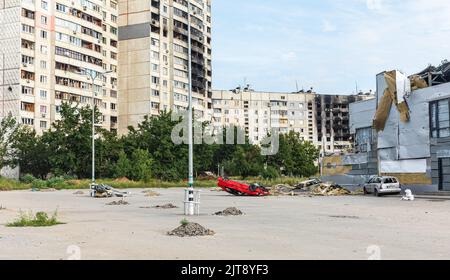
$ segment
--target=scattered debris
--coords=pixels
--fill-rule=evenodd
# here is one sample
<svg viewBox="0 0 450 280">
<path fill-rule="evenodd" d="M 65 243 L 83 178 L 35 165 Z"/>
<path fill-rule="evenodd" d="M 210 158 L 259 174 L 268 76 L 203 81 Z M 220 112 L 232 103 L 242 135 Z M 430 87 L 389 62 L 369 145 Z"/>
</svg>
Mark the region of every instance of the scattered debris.
<svg viewBox="0 0 450 280">
<path fill-rule="evenodd" d="M 405 191 L 405 195 L 404 195 L 401 200 L 404 201 L 414 201 L 415 199 L 415 197 L 410 189 L 408 189 Z"/>
<path fill-rule="evenodd" d="M 94 184 L 95 185 L 91 185 L 91 191 L 93 195 L 91 196 L 98 198 L 106 198 L 115 196 L 118 197 L 126 197 L 130 194 L 129 192 L 125 192 L 119 191 L 115 189 L 110 186 L 101 184 L 100 185 Z"/>
<path fill-rule="evenodd" d="M 141 193 L 144 193 L 146 197 L 153 197 L 160 196 L 160 194 L 154 191 L 150 190 L 146 190 Z"/>
<path fill-rule="evenodd" d="M 281 184 L 273 186 L 270 190 L 270 194 L 273 196 L 294 195 L 294 191 L 296 188 L 288 185 L 282 184 Z"/>
<path fill-rule="evenodd" d="M 311 179 L 301 182 L 293 187 L 296 189 L 297 189 L 305 191 L 310 191 L 314 188 L 320 185 L 322 182 L 320 179 L 316 178 L 311 178 Z"/>
<path fill-rule="evenodd" d="M 118 200 L 120 201 L 114 201 L 106 204 L 106 205 L 111 206 L 127 205 L 131 204 L 129 203 L 128 202 L 123 200 Z"/>
<path fill-rule="evenodd" d="M 187 220 L 183 220 L 181 226 L 180 226 L 172 231 L 168 232 L 167 234 L 171 236 L 185 237 L 204 236 L 211 236 L 215 234 L 215 232 L 209 229 L 204 228 L 204 227 L 197 223 L 188 222 Z"/>
<path fill-rule="evenodd" d="M 350 195 L 351 193 L 350 191 L 338 185 L 332 184 L 321 184 L 321 185 L 315 188 L 311 191 L 312 194 L 318 196 L 337 196 Z"/>
<path fill-rule="evenodd" d="M 77 191 L 72 194 L 76 195 L 84 195 L 84 192 L 82 191 Z"/>
<path fill-rule="evenodd" d="M 159 205 L 155 206 L 152 208 L 161 209 L 172 209 L 179 208 L 171 203 L 168 204 L 163 205 Z"/>
<path fill-rule="evenodd" d="M 223 216 L 238 216 L 243 215 L 243 212 L 235 207 L 231 207 L 219 212 L 214 213 L 216 214 L 214 215 Z"/>
<path fill-rule="evenodd" d="M 57 190 L 53 188 L 43 188 L 38 191 L 43 192 L 54 192 Z"/>
<path fill-rule="evenodd" d="M 346 219 L 361 219 L 357 216 L 349 216 L 341 215 L 343 216 L 337 215 L 333 215 L 335 216 L 328 216 L 331 218 Z"/>
</svg>

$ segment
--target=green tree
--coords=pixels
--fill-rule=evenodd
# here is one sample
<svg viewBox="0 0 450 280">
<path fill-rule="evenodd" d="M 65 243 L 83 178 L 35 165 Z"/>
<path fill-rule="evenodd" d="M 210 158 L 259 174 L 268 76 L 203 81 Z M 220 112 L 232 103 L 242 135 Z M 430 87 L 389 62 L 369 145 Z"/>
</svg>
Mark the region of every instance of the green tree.
<svg viewBox="0 0 450 280">
<path fill-rule="evenodd" d="M 115 168 L 114 177 L 117 178 L 130 177 L 130 172 L 132 168 L 131 165 L 131 163 L 126 154 L 122 149 L 119 153 L 119 156 L 114 168 Z"/>
<path fill-rule="evenodd" d="M 139 181 L 149 182 L 152 176 L 152 167 L 153 161 L 150 156 L 149 152 L 146 150 L 138 149 L 133 152 L 132 157 L 131 163 L 132 167 L 130 171 L 130 179 L 134 180 Z"/>
<path fill-rule="evenodd" d="M 19 126 L 15 118 L 14 118 L 10 112 L 7 117 L 4 117 L 0 123 L 0 169 L 11 164 L 12 159 L 11 154 L 13 152 L 11 147 L 12 143 L 12 139 L 17 132 L 19 128 Z"/>
</svg>

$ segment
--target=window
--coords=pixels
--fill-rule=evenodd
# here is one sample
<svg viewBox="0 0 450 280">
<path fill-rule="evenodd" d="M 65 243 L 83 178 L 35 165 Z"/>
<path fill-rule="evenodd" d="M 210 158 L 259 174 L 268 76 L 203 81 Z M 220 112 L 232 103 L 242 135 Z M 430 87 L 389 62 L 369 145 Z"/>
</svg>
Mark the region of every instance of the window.
<svg viewBox="0 0 450 280">
<path fill-rule="evenodd" d="M 42 69 L 46 69 L 47 67 L 47 62 L 45 61 L 40 61 L 40 68 Z"/>
<path fill-rule="evenodd" d="M 41 1 L 41 8 L 45 10 L 48 10 L 48 3 L 45 1 Z"/>
<path fill-rule="evenodd" d="M 45 84 L 47 83 L 47 76 L 43 75 L 41 75 L 40 78 L 40 83 Z"/>
<path fill-rule="evenodd" d="M 45 121 L 40 121 L 40 128 L 42 129 L 46 129 L 47 127 L 47 122 Z"/>
<path fill-rule="evenodd" d="M 40 48 L 41 55 L 42 54 L 47 54 L 48 50 L 47 52 L 47 46 L 45 46 L 41 45 Z"/>
<path fill-rule="evenodd" d="M 33 95 L 33 88 L 30 87 L 22 86 L 22 94 L 27 95 Z"/>
<path fill-rule="evenodd" d="M 41 24 L 46 25 L 47 25 L 47 17 L 45 16 L 41 16 Z"/>
<path fill-rule="evenodd" d="M 33 65 L 34 63 L 34 58 L 32 57 L 27 56 L 23 55 L 22 56 L 22 63 L 24 64 L 28 64 Z"/>
<path fill-rule="evenodd" d="M 34 32 L 34 27 L 24 24 L 22 24 L 22 30 L 23 32 L 33 34 Z"/>
<path fill-rule="evenodd" d="M 431 138 L 441 138 L 450 137 L 450 111 L 449 109 L 450 99 L 445 99 L 437 101 L 430 103 L 430 122 Z"/>
<path fill-rule="evenodd" d="M 34 119 L 28 118 L 22 118 L 22 124 L 27 125 L 34 125 Z"/>
<path fill-rule="evenodd" d="M 42 114 L 46 114 L 47 112 L 47 107 L 43 105 L 41 105 L 40 108 L 40 113 Z"/>
<path fill-rule="evenodd" d="M 42 99 L 46 99 L 47 97 L 47 91 L 45 90 L 40 90 L 40 98 Z"/>
<path fill-rule="evenodd" d="M 41 30 L 40 34 L 41 38 L 46 39 L 47 39 L 48 35 L 47 37 L 47 31 Z"/>
</svg>

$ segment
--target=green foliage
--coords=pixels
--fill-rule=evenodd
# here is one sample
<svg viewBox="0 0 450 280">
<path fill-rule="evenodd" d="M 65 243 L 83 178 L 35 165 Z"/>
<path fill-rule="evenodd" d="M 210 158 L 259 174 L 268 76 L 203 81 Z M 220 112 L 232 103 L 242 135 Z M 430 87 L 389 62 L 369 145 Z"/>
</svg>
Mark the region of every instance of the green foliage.
<svg viewBox="0 0 450 280">
<path fill-rule="evenodd" d="M 185 218 L 181 220 L 180 223 L 182 226 L 187 226 L 190 222 Z"/>
<path fill-rule="evenodd" d="M 91 141 L 92 111 L 89 107 L 80 107 L 65 103 L 61 107 L 61 119 L 55 122 L 50 129 L 41 136 L 26 126 L 16 126 L 12 120 L 0 126 L 0 145 L 2 140 L 2 131 L 12 131 L 3 134 L 8 140 L 9 146 L 8 163 L 11 167 L 20 166 L 22 174 L 29 174 L 37 178 L 46 179 L 50 174 L 55 177 L 46 182 L 46 187 L 59 188 L 71 187 L 62 179 L 90 178 L 92 166 L 91 158 L 92 145 Z M 170 112 L 164 112 L 159 116 L 148 116 L 135 128 L 129 128 L 129 134 L 120 137 L 114 132 L 109 132 L 101 128 L 96 128 L 96 178 L 119 178 L 126 177 L 133 180 L 151 184 L 162 181 L 177 184 L 188 177 L 188 146 L 184 144 L 178 145 L 172 142 L 172 133 L 177 126 L 181 124 L 181 119 L 173 120 Z M 239 128 L 234 128 L 234 144 L 215 144 L 197 143 L 194 147 L 194 174 L 199 174 L 205 171 L 216 171 L 219 164 L 224 167 L 226 176 L 238 176 L 242 178 L 259 177 L 270 179 L 286 176 L 308 177 L 317 174 L 316 162 L 320 153 L 310 142 L 302 141 L 299 134 L 293 132 L 280 136 L 280 148 L 278 154 L 271 156 L 262 156 L 260 146 L 250 144 L 237 145 Z M 31 176 L 24 176 L 27 183 L 31 183 L 38 188 L 43 188 L 44 181 L 33 180 Z M 96 122 L 100 121 L 100 114 L 96 109 L 95 114 Z M 221 135 L 226 141 L 226 128 Z M 208 124 L 204 123 L 203 128 Z"/>
<path fill-rule="evenodd" d="M 32 188 L 34 189 L 38 189 L 38 190 L 47 188 L 47 182 L 43 180 L 39 179 L 37 179 L 32 182 Z"/>
<path fill-rule="evenodd" d="M 130 174 L 130 179 L 137 181 L 141 181 L 148 182 L 151 180 L 152 175 L 151 170 L 153 162 L 148 151 L 146 150 L 138 149 L 133 152 L 132 157 L 132 166 Z"/>
<path fill-rule="evenodd" d="M 66 180 L 62 177 L 55 177 L 48 179 L 46 182 L 47 188 L 53 188 L 57 189 L 64 188 L 62 187 L 66 184 Z"/>
<path fill-rule="evenodd" d="M 7 117 L 3 118 L 0 124 L 0 169 L 11 164 L 11 156 L 10 154 L 12 150 L 11 147 L 12 139 L 17 132 L 19 126 L 15 118 L 14 118 L 10 112 Z"/>
<path fill-rule="evenodd" d="M 34 176 L 30 174 L 26 174 L 20 178 L 20 181 L 25 184 L 30 184 L 34 181 L 36 180 L 36 176 L 35 178 Z"/>
<path fill-rule="evenodd" d="M 18 219 L 13 222 L 6 225 L 8 227 L 46 227 L 58 225 L 63 224 L 57 220 L 57 211 L 55 211 L 53 215 L 49 218 L 47 213 L 43 212 L 37 212 L 34 216 L 32 212 L 26 213 L 21 213 Z"/>
<path fill-rule="evenodd" d="M 269 180 L 273 180 L 279 178 L 280 176 L 279 172 L 274 167 L 270 166 L 267 167 L 267 168 L 262 171 L 262 175 L 261 175 L 264 179 Z"/>
</svg>

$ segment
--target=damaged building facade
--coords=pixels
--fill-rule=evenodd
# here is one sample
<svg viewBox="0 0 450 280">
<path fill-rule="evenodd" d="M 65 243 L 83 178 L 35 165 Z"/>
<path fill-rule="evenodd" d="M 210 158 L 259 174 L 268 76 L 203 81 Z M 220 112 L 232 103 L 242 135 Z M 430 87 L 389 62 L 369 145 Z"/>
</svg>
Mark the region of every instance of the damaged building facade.
<svg viewBox="0 0 450 280">
<path fill-rule="evenodd" d="M 418 74 L 408 77 L 398 71 L 384 72 L 377 75 L 377 90 L 375 99 L 350 104 L 350 129 L 354 137 L 354 153 L 345 155 L 342 160 L 343 165 L 351 166 L 350 176 L 365 178 L 375 175 L 391 175 L 399 178 L 400 182 L 407 187 L 421 191 L 450 191 L 450 63 L 445 62 L 439 67 L 430 67 Z"/>
</svg>

